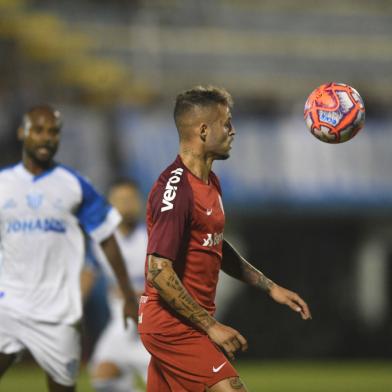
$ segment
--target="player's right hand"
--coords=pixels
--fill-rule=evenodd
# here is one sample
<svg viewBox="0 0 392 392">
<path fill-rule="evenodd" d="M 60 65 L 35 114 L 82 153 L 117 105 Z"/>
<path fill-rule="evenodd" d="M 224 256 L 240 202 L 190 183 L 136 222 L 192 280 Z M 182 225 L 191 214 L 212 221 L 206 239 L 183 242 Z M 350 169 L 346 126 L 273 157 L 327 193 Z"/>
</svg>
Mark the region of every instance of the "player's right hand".
<svg viewBox="0 0 392 392">
<path fill-rule="evenodd" d="M 218 322 L 209 327 L 206 332 L 211 340 L 225 351 L 227 355 L 231 360 L 235 360 L 234 353 L 239 350 L 246 351 L 248 347 L 247 340 L 236 330 L 228 326 L 222 324 Z"/>
</svg>

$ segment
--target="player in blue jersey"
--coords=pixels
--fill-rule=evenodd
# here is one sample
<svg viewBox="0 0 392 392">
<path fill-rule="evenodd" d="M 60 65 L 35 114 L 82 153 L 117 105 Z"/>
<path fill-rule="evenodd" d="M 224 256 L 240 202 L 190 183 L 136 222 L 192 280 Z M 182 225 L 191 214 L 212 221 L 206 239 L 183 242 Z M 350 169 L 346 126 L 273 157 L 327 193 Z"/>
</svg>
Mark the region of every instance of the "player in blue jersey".
<svg viewBox="0 0 392 392">
<path fill-rule="evenodd" d="M 54 158 L 60 141 L 61 121 L 60 113 L 48 106 L 36 106 L 26 113 L 21 126 L 18 130 L 18 137 L 23 145 L 21 162 L 0 171 L 0 378 L 25 349 L 29 351 L 48 376 L 48 387 L 51 392 L 75 392 L 75 380 L 78 373 L 80 354 L 80 337 L 79 326 L 82 312 L 80 288 L 80 274 L 84 259 L 84 233 L 100 244 L 115 274 L 125 300 L 124 316 L 137 320 L 137 303 L 135 294 L 129 282 L 127 272 L 114 233 L 121 219 L 119 213 L 94 188 L 89 181 L 73 170 L 55 162 Z"/>
</svg>

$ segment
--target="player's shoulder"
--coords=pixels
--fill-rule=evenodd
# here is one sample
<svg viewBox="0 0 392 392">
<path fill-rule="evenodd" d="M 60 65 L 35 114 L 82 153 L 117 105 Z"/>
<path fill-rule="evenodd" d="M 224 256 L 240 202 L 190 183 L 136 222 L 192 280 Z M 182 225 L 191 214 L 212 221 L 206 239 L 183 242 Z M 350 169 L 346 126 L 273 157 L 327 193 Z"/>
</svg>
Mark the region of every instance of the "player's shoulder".
<svg viewBox="0 0 392 392">
<path fill-rule="evenodd" d="M 87 187 L 93 187 L 93 186 L 88 178 L 80 173 L 79 171 L 69 166 L 65 165 L 61 163 L 57 165 L 57 174 L 77 184 L 81 189 L 82 190 Z"/>
<path fill-rule="evenodd" d="M 184 176 L 183 176 L 185 169 L 185 167 L 181 160 L 179 156 L 177 156 L 177 158 L 168 166 L 162 171 L 158 178 L 156 182 L 157 183 L 161 185 L 166 185 L 168 179 L 172 178 L 173 177 L 172 181 L 178 181 L 175 183 L 180 183 Z M 176 179 L 173 178 L 176 177 Z"/>
<path fill-rule="evenodd" d="M 0 177 L 5 178 L 3 177 L 13 176 L 14 173 L 17 167 L 21 166 L 21 162 L 17 162 L 19 163 L 15 163 L 0 167 Z"/>
<path fill-rule="evenodd" d="M 149 196 L 149 200 L 151 203 L 160 205 L 161 212 L 171 210 L 179 199 L 182 200 L 188 199 L 191 192 L 190 185 L 186 175 L 186 168 L 182 162 L 181 158 L 178 155 L 174 162 L 170 164 L 167 168 L 162 171 L 152 188 Z"/>
<path fill-rule="evenodd" d="M 58 172 L 63 174 L 64 176 L 68 176 L 73 178 L 79 181 L 82 180 L 86 180 L 84 176 L 77 170 L 67 165 L 60 163 L 58 165 L 57 163 L 57 168 Z"/>
<path fill-rule="evenodd" d="M 176 191 L 180 188 L 187 185 L 187 179 L 185 173 L 186 169 L 179 156 L 170 165 L 163 170 L 154 184 L 153 189 L 155 188 L 155 190 L 160 189 L 166 191 L 168 191 L 167 194 L 171 194 Z"/>
<path fill-rule="evenodd" d="M 95 193 L 94 189 L 87 178 L 83 176 L 80 172 L 73 168 L 69 166 L 65 165 L 61 163 L 57 163 L 55 169 L 51 172 L 49 180 L 58 190 L 63 192 L 68 195 L 72 195 L 80 199 L 84 198 L 85 194 Z"/>
</svg>

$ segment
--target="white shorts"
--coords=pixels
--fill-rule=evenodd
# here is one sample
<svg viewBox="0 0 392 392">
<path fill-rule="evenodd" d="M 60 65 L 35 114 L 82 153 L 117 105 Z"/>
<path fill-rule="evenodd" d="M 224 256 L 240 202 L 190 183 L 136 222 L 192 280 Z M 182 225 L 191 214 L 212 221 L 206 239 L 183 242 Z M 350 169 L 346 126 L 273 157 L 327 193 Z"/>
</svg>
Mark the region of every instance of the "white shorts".
<svg viewBox="0 0 392 392">
<path fill-rule="evenodd" d="M 131 320 L 128 320 L 127 329 L 124 328 L 122 313 L 122 304 L 119 300 L 115 306 L 110 306 L 111 316 L 109 323 L 99 338 L 91 359 L 91 364 L 93 367 L 102 362 L 111 362 L 115 364 L 123 374 L 138 373 L 146 382 L 147 376 L 147 370 L 150 359 L 150 356 L 140 339 L 135 323 Z"/>
<path fill-rule="evenodd" d="M 32 355 L 40 366 L 56 383 L 66 386 L 71 386 L 75 384 L 76 377 L 78 376 L 80 360 L 80 332 L 76 326 L 36 321 L 16 314 L 5 308 L 0 307 L 0 352 L 6 354 L 22 354 L 24 350 L 28 350 Z"/>
</svg>

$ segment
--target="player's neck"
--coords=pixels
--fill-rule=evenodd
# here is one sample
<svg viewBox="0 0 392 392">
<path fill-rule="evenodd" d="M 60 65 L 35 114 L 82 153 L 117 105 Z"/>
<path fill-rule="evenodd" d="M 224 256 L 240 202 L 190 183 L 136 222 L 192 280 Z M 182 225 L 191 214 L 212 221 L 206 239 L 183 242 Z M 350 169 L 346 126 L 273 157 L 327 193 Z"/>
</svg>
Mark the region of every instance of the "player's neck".
<svg viewBox="0 0 392 392">
<path fill-rule="evenodd" d="M 22 159 L 23 165 L 26 170 L 35 176 L 39 175 L 48 170 L 54 166 L 54 162 L 52 161 L 47 162 L 43 163 L 42 162 L 38 162 L 29 157 L 28 155 L 24 153 Z"/>
<path fill-rule="evenodd" d="M 196 153 L 191 149 L 185 147 L 181 147 L 179 154 L 183 163 L 191 173 L 203 181 L 203 182 L 208 183 L 212 165 L 213 160 L 206 157 L 201 154 Z"/>
</svg>

